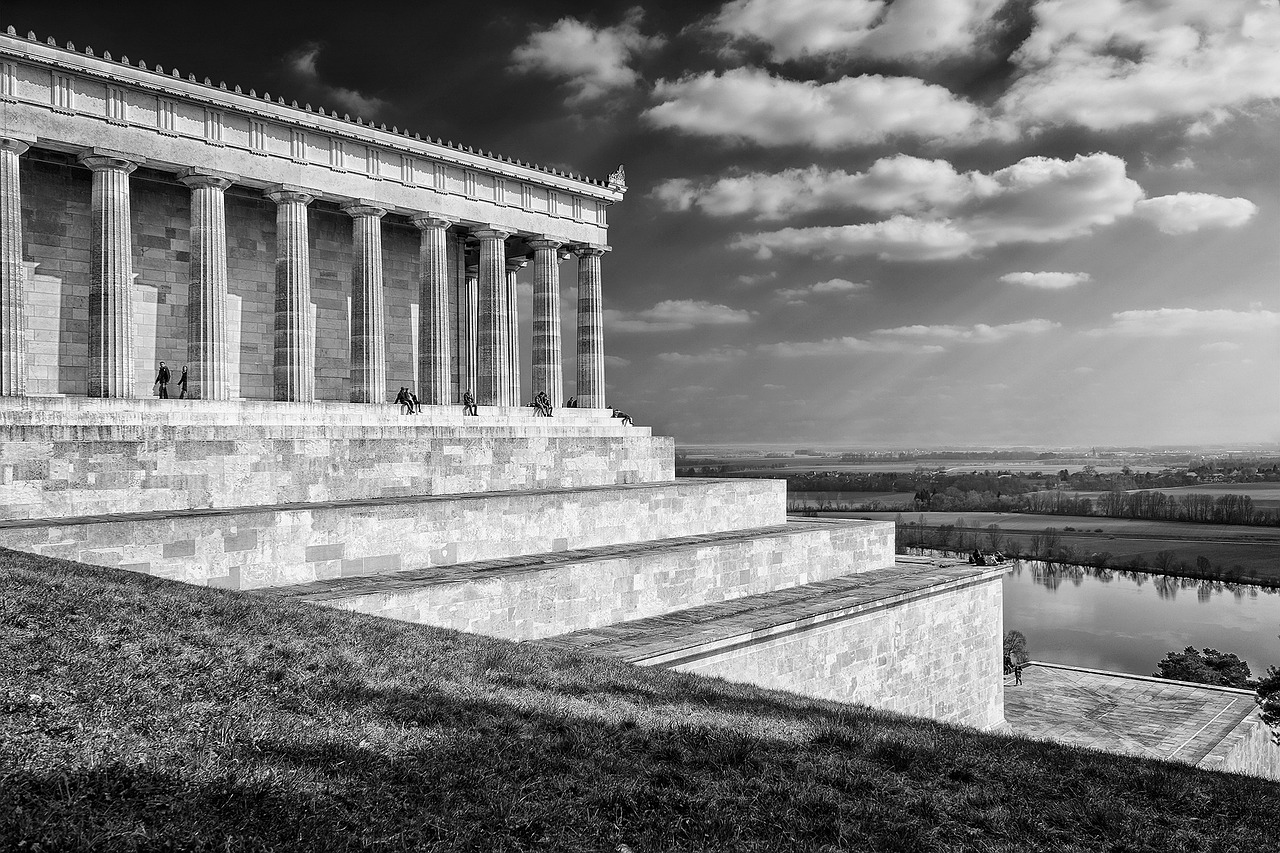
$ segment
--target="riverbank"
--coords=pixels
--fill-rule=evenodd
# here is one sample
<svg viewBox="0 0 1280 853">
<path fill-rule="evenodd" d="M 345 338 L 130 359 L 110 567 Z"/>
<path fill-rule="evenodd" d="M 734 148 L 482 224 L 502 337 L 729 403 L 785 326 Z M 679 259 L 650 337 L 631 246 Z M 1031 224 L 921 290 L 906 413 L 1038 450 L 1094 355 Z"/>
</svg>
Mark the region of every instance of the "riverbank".
<svg viewBox="0 0 1280 853">
<path fill-rule="evenodd" d="M 923 545 L 953 554 L 971 552 L 975 538 L 983 550 L 998 550 L 1052 563 L 1149 572 L 1229 583 L 1280 586 L 1280 530 L 1270 528 L 1072 516 L 1048 516 L 1020 513 L 962 513 L 836 512 L 818 513 L 818 517 L 851 518 L 898 521 L 898 544 Z M 1056 543 L 1047 541 L 1045 530 L 1055 530 Z M 949 547 L 940 548 L 945 533 Z"/>
<path fill-rule="evenodd" d="M 0 551 L 0 849 L 95 850 L 523 850 L 528 849 L 777 851 L 858 848 L 888 851 L 1173 850 L 1270 849 L 1280 846 L 1280 784 L 991 734 L 558 651 L 317 608 L 249 594 L 191 587 L 140 575 Z"/>
</svg>

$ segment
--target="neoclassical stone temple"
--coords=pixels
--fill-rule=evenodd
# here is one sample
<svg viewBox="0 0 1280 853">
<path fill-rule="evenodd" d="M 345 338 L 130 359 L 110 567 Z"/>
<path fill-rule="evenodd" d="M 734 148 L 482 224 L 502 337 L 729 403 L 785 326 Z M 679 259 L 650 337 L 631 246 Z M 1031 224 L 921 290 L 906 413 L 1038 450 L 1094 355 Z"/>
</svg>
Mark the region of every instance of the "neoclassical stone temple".
<svg viewBox="0 0 1280 853">
<path fill-rule="evenodd" d="M 118 399 L 148 395 L 159 359 L 189 366 L 189 391 L 197 398 L 386 403 L 389 388 L 413 386 L 425 405 L 455 405 L 469 388 L 481 406 L 517 406 L 541 390 L 558 406 L 566 398 L 561 351 L 560 272 L 562 261 L 576 257 L 578 303 L 575 395 L 581 408 L 605 407 L 601 258 L 607 250 L 606 212 L 627 190 L 620 170 L 606 182 L 555 171 L 292 102 L 102 52 L 43 42 L 11 32 L 0 41 L 0 233 L 4 234 L 0 286 L 0 395 L 67 393 Z M 521 354 L 518 333 L 516 274 L 531 264 L 534 290 L 532 353 Z M 40 328 L 57 301 L 77 300 L 86 287 L 83 322 Z M 527 363 L 528 391 L 521 394 L 521 373 Z"/>
<path fill-rule="evenodd" d="M 895 558 L 892 523 L 788 518 L 782 480 L 675 479 L 672 440 L 612 417 L 605 395 L 601 259 L 607 248 L 606 213 L 626 192 L 621 171 L 601 182 L 350 119 L 323 108 L 12 31 L 0 41 L 0 546 L 237 591 L 253 589 L 374 615 L 562 646 L 986 728 L 1002 726 L 1000 569 Z M 576 373 L 564 377 L 559 275 L 570 257 L 577 266 Z M 152 386 L 158 361 L 187 366 L 194 400 L 156 399 Z M 522 352 L 517 306 L 521 271 L 533 278 L 531 348 Z M 413 416 L 381 403 L 399 386 L 414 386 L 426 406 Z M 520 404 L 541 390 L 558 406 L 550 418 Z M 481 406 L 473 417 L 456 404 L 469 388 Z"/>
</svg>

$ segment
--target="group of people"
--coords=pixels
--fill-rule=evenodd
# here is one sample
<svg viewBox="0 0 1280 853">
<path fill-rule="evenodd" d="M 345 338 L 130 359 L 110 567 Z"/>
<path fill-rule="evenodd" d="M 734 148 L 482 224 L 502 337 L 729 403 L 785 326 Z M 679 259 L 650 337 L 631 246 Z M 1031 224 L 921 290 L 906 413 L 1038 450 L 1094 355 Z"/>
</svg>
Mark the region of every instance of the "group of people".
<svg viewBox="0 0 1280 853">
<path fill-rule="evenodd" d="M 168 386 L 171 380 L 171 372 L 163 360 L 159 364 L 157 377 L 152 386 L 158 388 L 158 398 L 169 399 Z M 180 390 L 178 399 L 186 399 L 188 391 L 188 367 L 184 365 L 177 383 Z"/>
<path fill-rule="evenodd" d="M 1004 675 L 1013 674 L 1015 679 L 1015 686 L 1020 686 L 1023 682 L 1023 674 L 1024 664 L 1021 662 L 1015 663 L 1010 654 L 1005 654 L 1003 663 L 1004 667 Z"/>
<path fill-rule="evenodd" d="M 969 563 L 980 566 L 996 565 L 1004 562 L 1006 558 L 1001 552 L 995 551 L 988 555 L 984 555 L 980 549 L 975 548 L 969 557 Z"/>
<path fill-rule="evenodd" d="M 402 386 L 394 400 L 395 404 L 402 406 L 402 412 L 409 414 L 421 413 L 421 406 L 420 402 L 412 390 L 407 387 Z"/>
</svg>

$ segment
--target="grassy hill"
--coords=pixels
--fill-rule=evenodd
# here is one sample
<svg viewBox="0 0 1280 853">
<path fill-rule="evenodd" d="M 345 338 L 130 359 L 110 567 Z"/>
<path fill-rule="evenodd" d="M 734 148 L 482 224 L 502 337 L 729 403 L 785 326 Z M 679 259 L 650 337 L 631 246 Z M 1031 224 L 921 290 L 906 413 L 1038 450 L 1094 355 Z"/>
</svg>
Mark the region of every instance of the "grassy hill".
<svg viewBox="0 0 1280 853">
<path fill-rule="evenodd" d="M 668 850 L 1083 851 L 1247 851 L 1280 849 L 1280 784 L 993 735 L 578 655 L 282 602 L 267 597 L 190 587 L 143 576 L 0 551 L 0 851 L 215 850 L 219 851 L 468 850 L 664 851 Z"/>
</svg>

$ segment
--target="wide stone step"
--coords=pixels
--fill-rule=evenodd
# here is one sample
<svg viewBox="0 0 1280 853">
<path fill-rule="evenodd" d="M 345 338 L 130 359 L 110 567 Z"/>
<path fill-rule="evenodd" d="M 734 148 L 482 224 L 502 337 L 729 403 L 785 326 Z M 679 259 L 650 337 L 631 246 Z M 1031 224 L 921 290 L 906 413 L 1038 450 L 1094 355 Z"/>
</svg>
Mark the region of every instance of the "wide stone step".
<svg viewBox="0 0 1280 853">
<path fill-rule="evenodd" d="M 976 567 L 960 561 L 914 559 L 856 574 L 837 576 L 730 600 L 706 603 L 659 615 L 577 630 L 542 641 L 556 646 L 740 682 L 990 729 L 1003 725 L 1001 580 L 1005 567 Z"/>
<path fill-rule="evenodd" d="M 744 597 L 893 564 L 893 527 L 891 523 L 844 520 L 791 520 L 785 524 L 745 531 L 684 537 L 413 570 L 375 576 L 336 579 L 270 590 L 274 594 L 405 621 L 435 625 L 512 639 L 537 639 Z"/>
<path fill-rule="evenodd" d="M 319 417 L 329 410 L 348 412 L 341 404 L 222 405 L 203 401 L 144 406 L 73 407 L 67 410 L 0 406 L 0 519 L 41 518 L 318 501 L 665 482 L 674 479 L 672 440 L 585 410 L 554 418 L 500 415 L 465 418 L 451 411 L 433 417 L 387 415 L 352 421 Z M 221 411 L 230 421 L 174 421 L 175 411 L 206 412 L 212 417 Z"/>
<path fill-rule="evenodd" d="M 185 582 L 245 589 L 501 558 L 764 527 L 785 523 L 785 482 L 776 480 L 683 479 L 666 483 L 315 502 L 203 510 L 103 514 L 80 517 L 0 522 L 0 546 L 54 557 L 139 571 Z"/>
</svg>

